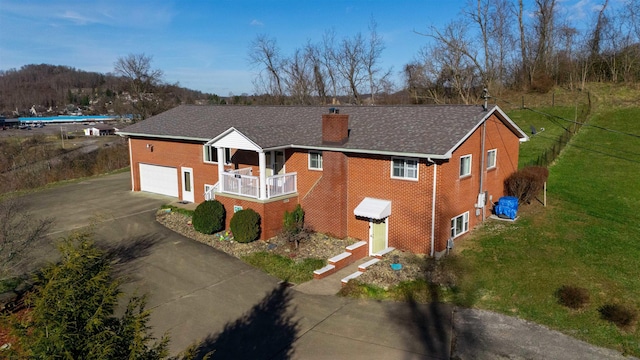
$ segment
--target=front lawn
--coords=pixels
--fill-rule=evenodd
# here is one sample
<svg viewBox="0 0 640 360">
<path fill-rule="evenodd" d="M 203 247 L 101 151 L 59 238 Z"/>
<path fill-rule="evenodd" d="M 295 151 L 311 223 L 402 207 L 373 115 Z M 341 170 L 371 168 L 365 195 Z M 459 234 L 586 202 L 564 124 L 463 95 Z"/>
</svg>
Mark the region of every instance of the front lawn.
<svg viewBox="0 0 640 360">
<path fill-rule="evenodd" d="M 640 355 L 640 332 L 637 327 L 623 330 L 601 319 L 598 309 L 606 304 L 623 304 L 640 309 L 640 199 L 640 138 L 590 127 L 583 127 L 551 169 L 548 185 L 548 208 L 542 208 L 538 203 L 525 209 L 520 220 L 516 223 L 505 226 L 490 223 L 474 234 L 471 246 L 459 255 L 472 267 L 472 281 L 465 285 L 483 284 L 481 289 L 467 288 L 481 293 L 474 306 L 513 315 L 546 325 L 597 345 L 613 348 L 636 356 Z M 591 124 L 640 135 L 640 109 L 622 109 L 603 112 L 590 120 Z M 559 304 L 554 294 L 562 285 L 574 285 L 589 289 L 590 303 L 582 310 L 571 310 Z"/>
<path fill-rule="evenodd" d="M 284 256 L 267 252 L 258 252 L 240 257 L 245 262 L 266 272 L 282 280 L 296 284 L 308 281 L 313 279 L 313 271 L 317 269 L 322 268 L 325 264 L 325 260 L 312 258 L 308 258 L 297 261 Z"/>
</svg>

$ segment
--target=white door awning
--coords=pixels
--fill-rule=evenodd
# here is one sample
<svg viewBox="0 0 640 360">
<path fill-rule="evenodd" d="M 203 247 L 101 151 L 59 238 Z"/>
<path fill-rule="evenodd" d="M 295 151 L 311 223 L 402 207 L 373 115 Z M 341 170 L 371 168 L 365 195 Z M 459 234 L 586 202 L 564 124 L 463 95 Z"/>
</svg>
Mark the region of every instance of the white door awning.
<svg viewBox="0 0 640 360">
<path fill-rule="evenodd" d="M 391 215 L 391 201 L 365 197 L 359 205 L 354 209 L 354 213 L 356 216 L 373 219 L 383 219 Z"/>
</svg>

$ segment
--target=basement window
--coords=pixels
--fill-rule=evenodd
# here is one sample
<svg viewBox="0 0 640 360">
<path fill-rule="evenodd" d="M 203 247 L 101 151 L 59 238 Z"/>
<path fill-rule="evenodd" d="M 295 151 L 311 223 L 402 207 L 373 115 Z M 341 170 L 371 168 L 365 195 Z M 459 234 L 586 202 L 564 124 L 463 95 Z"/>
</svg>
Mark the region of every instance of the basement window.
<svg viewBox="0 0 640 360">
<path fill-rule="evenodd" d="M 418 178 L 418 162 L 416 159 L 398 158 L 392 158 L 392 162 L 391 177 L 394 178 L 417 180 Z"/>
<path fill-rule="evenodd" d="M 469 230 L 469 212 L 466 212 L 456 217 L 451 219 L 451 239 L 455 238 L 465 233 Z"/>
</svg>

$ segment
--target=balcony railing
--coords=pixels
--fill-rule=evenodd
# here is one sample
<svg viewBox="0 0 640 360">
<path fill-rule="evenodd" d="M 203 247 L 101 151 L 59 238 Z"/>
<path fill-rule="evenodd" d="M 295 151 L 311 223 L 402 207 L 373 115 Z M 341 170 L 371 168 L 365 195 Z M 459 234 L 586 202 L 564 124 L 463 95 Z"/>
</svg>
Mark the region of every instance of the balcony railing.
<svg viewBox="0 0 640 360">
<path fill-rule="evenodd" d="M 225 172 L 222 175 L 220 192 L 224 193 L 229 193 L 258 199 L 260 195 L 259 177 L 256 176 L 240 174 L 236 172 Z M 271 198 L 297 192 L 297 173 L 287 173 L 266 178 L 266 185 L 267 198 Z"/>
<path fill-rule="evenodd" d="M 235 173 L 222 173 L 222 192 L 235 194 L 248 197 L 259 198 L 259 178 L 255 176 L 237 174 Z"/>
<path fill-rule="evenodd" d="M 287 173 L 270 177 L 267 178 L 267 197 L 270 198 L 297 192 L 297 173 Z"/>
</svg>

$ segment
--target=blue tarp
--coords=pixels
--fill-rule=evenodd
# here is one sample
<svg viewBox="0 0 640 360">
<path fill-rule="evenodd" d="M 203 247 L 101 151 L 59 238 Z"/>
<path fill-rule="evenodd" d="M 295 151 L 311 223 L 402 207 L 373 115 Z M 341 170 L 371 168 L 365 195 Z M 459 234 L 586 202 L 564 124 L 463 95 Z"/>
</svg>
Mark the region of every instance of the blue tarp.
<svg viewBox="0 0 640 360">
<path fill-rule="evenodd" d="M 513 220 L 517 217 L 518 203 L 518 198 L 510 196 L 506 196 L 500 198 L 497 205 L 494 207 L 495 215 L 503 217 L 507 217 Z"/>
</svg>

